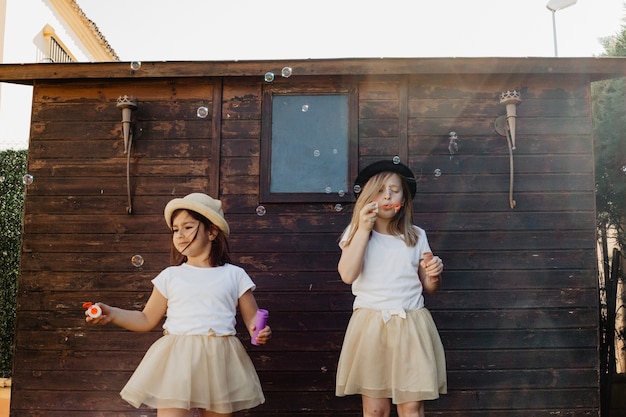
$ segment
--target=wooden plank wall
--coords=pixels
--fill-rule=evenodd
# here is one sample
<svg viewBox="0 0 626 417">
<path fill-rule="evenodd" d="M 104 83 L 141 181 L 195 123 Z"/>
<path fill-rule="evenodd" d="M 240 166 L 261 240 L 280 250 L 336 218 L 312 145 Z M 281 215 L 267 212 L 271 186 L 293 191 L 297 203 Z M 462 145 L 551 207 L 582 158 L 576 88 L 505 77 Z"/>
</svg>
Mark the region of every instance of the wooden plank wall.
<svg viewBox="0 0 626 417">
<path fill-rule="evenodd" d="M 71 82 L 35 86 L 28 170 L 34 177 L 33 184 L 27 188 L 21 269 L 19 283 L 12 416 L 108 416 L 141 415 L 120 401 L 118 393 L 145 351 L 160 333 L 130 333 L 114 326 L 102 328 L 86 327 L 81 317 L 81 304 L 85 301 L 104 301 L 127 308 L 142 308 L 151 290 L 150 279 L 168 264 L 170 238 L 161 213 L 168 199 L 201 189 L 210 191 L 216 159 L 214 155 L 212 117 L 200 119 L 195 115 L 199 106 L 212 107 L 214 84 L 201 79 L 191 83 L 187 81 Z M 131 155 L 131 186 L 133 198 L 133 215 L 127 214 L 126 161 L 121 130 L 121 112 L 115 106 L 119 95 L 132 95 L 138 98 L 139 106 L 132 118 L 138 119 Z M 137 253 L 143 257 L 144 265 L 138 269 L 130 261 Z"/>
<path fill-rule="evenodd" d="M 88 327 L 83 324 L 81 302 L 100 300 L 129 308 L 141 308 L 151 289 L 150 279 L 168 264 L 169 238 L 161 213 L 168 199 L 201 190 L 221 196 L 232 231 L 231 246 L 234 262 L 246 268 L 257 284 L 256 298 L 269 311 L 275 338 L 265 347 L 252 347 L 240 326 L 240 334 L 258 370 L 268 402 L 242 416 L 352 416 L 360 414 L 360 398 L 333 396 L 336 364 L 352 301 L 349 287 L 341 283 L 335 268 L 340 254 L 336 242 L 352 211 L 349 203 L 338 213 L 333 204 L 268 204 L 259 200 L 262 78 L 227 77 L 220 81 L 200 78 L 166 80 L 76 81 L 35 85 L 29 167 L 35 181 L 27 189 L 22 261 L 19 290 L 12 416 L 83 417 L 155 416 L 152 410 L 130 408 L 117 394 L 158 332 L 132 333 L 113 327 Z M 440 330 L 448 359 L 449 394 L 426 405 L 428 415 L 514 417 L 598 415 L 598 335 L 593 166 L 588 82 L 577 77 L 425 76 L 359 78 L 359 165 L 398 155 L 417 173 L 416 222 L 427 230 L 432 248 L 445 260 L 444 289 L 426 299 Z M 493 121 L 505 111 L 498 103 L 498 93 L 514 88 L 522 90 L 515 158 L 515 210 L 508 207 L 509 161 L 506 140 L 494 132 Z M 126 214 L 126 165 L 116 98 L 125 94 L 138 96 L 137 135 L 130 158 L 134 214 Z M 450 158 L 448 132 L 456 131 L 460 150 Z M 208 106 L 211 116 L 203 120 L 195 116 L 198 106 Z M 146 260 L 142 267 L 133 267 L 130 258 L 138 253 Z M 265 215 L 256 214 L 259 204 L 265 207 Z"/>
<path fill-rule="evenodd" d="M 413 78 L 409 84 L 409 157 L 414 170 L 421 173 L 416 209 L 418 221 L 429 231 L 431 245 L 442 251 L 446 267 L 444 290 L 427 300 L 440 327 L 447 353 L 449 383 L 453 392 L 433 408 L 455 416 L 455 410 L 465 410 L 458 415 L 523 416 L 545 416 L 560 413 L 573 416 L 596 415 L 598 407 L 597 298 L 595 259 L 594 181 L 588 85 L 578 79 L 544 75 L 526 78 L 465 76 L 462 81 L 453 76 Z M 517 145 L 515 152 L 515 209 L 511 210 L 508 203 L 509 161 L 506 140 L 493 132 L 494 115 L 505 114 L 497 99 L 500 92 L 514 88 L 521 89 L 523 102 L 518 106 Z M 448 131 L 456 131 L 460 150 L 450 159 Z"/>
</svg>

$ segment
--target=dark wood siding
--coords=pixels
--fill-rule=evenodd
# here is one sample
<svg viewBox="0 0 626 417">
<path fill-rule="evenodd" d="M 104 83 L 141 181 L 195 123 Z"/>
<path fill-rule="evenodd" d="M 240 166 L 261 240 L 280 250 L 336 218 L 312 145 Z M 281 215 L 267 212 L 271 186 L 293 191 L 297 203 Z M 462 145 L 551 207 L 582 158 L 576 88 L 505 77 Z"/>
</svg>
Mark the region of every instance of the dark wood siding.
<svg viewBox="0 0 626 417">
<path fill-rule="evenodd" d="M 260 200 L 263 80 L 261 76 L 189 77 L 42 81 L 35 84 L 28 168 L 35 181 L 27 188 L 22 259 L 19 287 L 16 347 L 11 416 L 59 417 L 156 415 L 152 410 L 136 410 L 124 403 L 117 394 L 159 332 L 133 333 L 114 327 L 90 327 L 83 324 L 82 301 L 101 301 L 127 308 L 142 308 L 151 290 L 150 279 L 168 264 L 169 236 L 161 213 L 167 200 L 200 190 L 221 198 L 232 230 L 231 245 L 234 263 L 244 266 L 257 284 L 256 299 L 269 312 L 275 338 L 265 347 L 252 347 L 240 326 L 240 335 L 258 370 L 268 402 L 242 416 L 351 416 L 360 414 L 360 398 L 333 396 L 336 365 L 352 302 L 350 288 L 341 283 L 335 268 L 340 255 L 336 242 L 351 213 L 351 206 L 338 197 L 345 210 L 337 211 L 333 203 L 265 203 Z M 446 269 L 442 291 L 426 297 L 446 347 L 450 393 L 426 404 L 427 414 L 445 416 L 539 417 L 552 415 L 589 416 L 598 414 L 598 333 L 593 164 L 591 132 L 589 78 L 573 74 L 484 75 L 476 74 L 343 75 L 343 80 L 358 85 L 358 166 L 398 155 L 417 173 L 416 222 L 427 230 L 432 248 L 444 259 Z M 518 207 L 509 209 L 509 158 L 506 140 L 494 131 L 494 119 L 506 111 L 498 102 L 499 93 L 511 89 L 521 90 L 522 102 L 518 108 L 514 198 Z M 133 214 L 127 214 L 126 164 L 116 97 L 131 94 L 139 99 L 130 165 Z M 459 151 L 451 157 L 448 148 L 450 130 L 458 134 Z M 195 116 L 198 106 L 208 106 L 210 115 L 206 120 Z M 305 85 L 323 84 L 327 77 L 308 76 Z M 145 260 L 143 267 L 133 267 L 130 258 L 139 253 Z M 262 217 L 255 210 L 262 203 L 267 211 Z M 275 82 L 298 84 L 296 77 Z"/>
<path fill-rule="evenodd" d="M 440 328 L 447 354 L 451 393 L 430 408 L 455 415 L 455 410 L 464 409 L 463 415 L 547 415 L 558 408 L 570 415 L 594 415 L 598 406 L 597 379 L 597 286 L 595 268 L 594 182 L 589 103 L 589 87 L 574 77 L 514 77 L 415 77 L 409 84 L 409 160 L 414 171 L 420 173 L 416 211 L 418 221 L 429 233 L 431 246 L 439 251 L 446 265 L 444 290 L 426 299 Z M 509 160 L 506 140 L 493 131 L 494 115 L 505 114 L 498 100 L 500 92 L 515 88 L 521 91 L 523 101 L 518 107 L 517 148 L 514 152 L 515 176 L 514 186 L 515 210 L 508 208 Z M 450 130 L 458 134 L 459 152 L 451 156 L 448 148 Z"/>
</svg>

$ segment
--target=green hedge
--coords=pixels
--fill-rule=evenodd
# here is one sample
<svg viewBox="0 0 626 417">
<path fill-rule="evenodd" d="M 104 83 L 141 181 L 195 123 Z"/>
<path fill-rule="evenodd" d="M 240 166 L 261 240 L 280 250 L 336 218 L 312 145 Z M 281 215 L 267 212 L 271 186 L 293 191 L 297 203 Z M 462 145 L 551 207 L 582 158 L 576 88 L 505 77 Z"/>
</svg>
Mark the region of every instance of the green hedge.
<svg viewBox="0 0 626 417">
<path fill-rule="evenodd" d="M 2 230 L 2 237 L 0 243 L 0 377 L 7 378 L 11 377 L 12 371 L 17 283 L 19 268 L 22 224 L 24 201 L 24 189 L 23 178 L 26 173 L 27 150 L 8 150 L 0 152 L 0 230 Z"/>
</svg>

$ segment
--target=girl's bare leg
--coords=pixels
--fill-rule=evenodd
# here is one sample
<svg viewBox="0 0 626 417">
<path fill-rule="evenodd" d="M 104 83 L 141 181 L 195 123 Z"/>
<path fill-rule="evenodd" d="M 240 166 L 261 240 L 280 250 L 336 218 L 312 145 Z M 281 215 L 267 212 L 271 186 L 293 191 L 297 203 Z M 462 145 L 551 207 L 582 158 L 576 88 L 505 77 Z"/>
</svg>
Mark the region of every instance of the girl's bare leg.
<svg viewBox="0 0 626 417">
<path fill-rule="evenodd" d="M 218 413 L 207 410 L 200 410 L 199 415 L 201 417 L 231 417 L 232 415 L 232 413 L 222 414 L 223 413 Z"/>
<path fill-rule="evenodd" d="M 194 416 L 194 412 L 193 410 L 189 410 L 176 408 L 168 408 L 164 409 L 158 409 L 157 412 L 157 417 L 190 417 Z"/>
<path fill-rule="evenodd" d="M 374 398 L 363 395 L 362 394 L 363 415 L 365 417 L 389 417 L 390 415 L 391 403 L 390 399 L 382 398 Z"/>
<path fill-rule="evenodd" d="M 171 408 L 166 409 L 157 409 L 157 417 L 193 417 L 197 416 L 202 417 L 230 417 L 232 416 L 231 412 L 226 414 L 213 412 L 208 410 L 198 410 L 198 414 L 195 414 L 195 410 L 190 410 Z"/>
<path fill-rule="evenodd" d="M 397 405 L 398 417 L 425 417 L 424 408 L 424 401 L 417 401 L 415 402 L 410 402 L 399 404 Z"/>
</svg>

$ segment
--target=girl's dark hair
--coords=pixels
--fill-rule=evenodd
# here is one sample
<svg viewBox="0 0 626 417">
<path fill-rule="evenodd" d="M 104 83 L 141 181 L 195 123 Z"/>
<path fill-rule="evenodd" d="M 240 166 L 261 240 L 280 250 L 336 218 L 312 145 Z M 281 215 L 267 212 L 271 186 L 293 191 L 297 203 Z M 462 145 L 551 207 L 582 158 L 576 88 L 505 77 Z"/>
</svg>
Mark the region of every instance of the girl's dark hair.
<svg viewBox="0 0 626 417">
<path fill-rule="evenodd" d="M 222 230 L 207 219 L 205 217 L 194 211 L 185 209 L 180 209 L 172 212 L 172 220 L 178 215 L 180 211 L 185 210 L 195 219 L 204 224 L 206 231 L 216 231 L 217 233 L 216 237 L 212 242 L 212 246 L 209 255 L 209 262 L 211 266 L 222 266 L 227 263 L 230 263 L 229 248 L 228 241 Z M 170 253 L 170 263 L 174 266 L 180 265 L 187 261 L 187 256 L 180 253 L 172 242 Z"/>
</svg>

